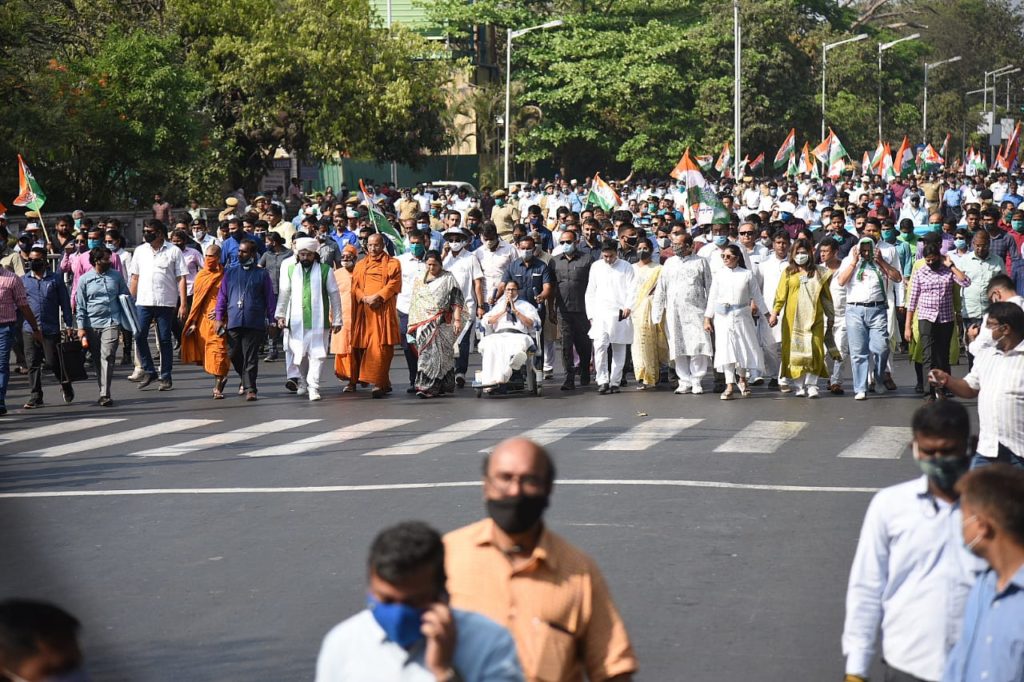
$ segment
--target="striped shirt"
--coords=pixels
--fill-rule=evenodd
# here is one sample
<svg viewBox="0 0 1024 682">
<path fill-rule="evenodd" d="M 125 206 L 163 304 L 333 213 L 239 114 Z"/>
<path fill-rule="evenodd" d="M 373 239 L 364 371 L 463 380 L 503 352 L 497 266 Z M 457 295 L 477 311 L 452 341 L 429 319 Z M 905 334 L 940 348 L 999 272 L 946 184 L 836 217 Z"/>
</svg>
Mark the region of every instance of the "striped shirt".
<svg viewBox="0 0 1024 682">
<path fill-rule="evenodd" d="M 979 437 L 977 453 L 990 458 L 996 458 L 1000 443 L 1019 456 L 1024 456 L 1024 341 L 1005 353 L 994 347 L 984 349 L 976 356 L 972 371 L 964 379 L 973 389 L 978 391 Z"/>
<path fill-rule="evenodd" d="M 18 307 L 27 305 L 26 292 L 22 280 L 14 273 L 5 269 L 0 269 L 0 324 L 10 324 L 17 321 Z"/>
</svg>

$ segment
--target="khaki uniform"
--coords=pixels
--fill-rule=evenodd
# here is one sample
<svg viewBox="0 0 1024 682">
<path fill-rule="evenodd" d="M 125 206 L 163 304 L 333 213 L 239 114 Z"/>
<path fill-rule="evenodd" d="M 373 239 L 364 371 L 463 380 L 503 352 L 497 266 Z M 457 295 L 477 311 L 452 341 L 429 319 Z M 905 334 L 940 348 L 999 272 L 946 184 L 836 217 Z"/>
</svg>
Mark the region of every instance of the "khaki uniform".
<svg viewBox="0 0 1024 682">
<path fill-rule="evenodd" d="M 496 226 L 499 237 L 504 239 L 510 234 L 515 223 L 519 222 L 520 218 L 520 213 L 518 207 L 507 203 L 502 206 L 494 206 L 491 212 L 490 219 Z"/>
</svg>

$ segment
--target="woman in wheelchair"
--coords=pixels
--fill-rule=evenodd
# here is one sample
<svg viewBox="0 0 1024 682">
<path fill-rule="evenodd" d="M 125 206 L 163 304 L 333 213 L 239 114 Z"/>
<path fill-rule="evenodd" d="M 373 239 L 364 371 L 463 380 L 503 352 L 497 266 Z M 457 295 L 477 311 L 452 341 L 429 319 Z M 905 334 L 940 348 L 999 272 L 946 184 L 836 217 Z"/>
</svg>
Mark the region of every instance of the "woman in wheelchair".
<svg viewBox="0 0 1024 682">
<path fill-rule="evenodd" d="M 489 393 L 493 392 L 495 386 L 500 387 L 509 382 L 514 371 L 522 368 L 526 363 L 528 351 L 535 350 L 534 333 L 539 328 L 541 321 L 536 307 L 520 297 L 519 286 L 514 280 L 506 284 L 503 296 L 484 317 L 486 335 L 478 344 L 482 357 L 480 383 L 491 387 L 485 390 Z"/>
</svg>

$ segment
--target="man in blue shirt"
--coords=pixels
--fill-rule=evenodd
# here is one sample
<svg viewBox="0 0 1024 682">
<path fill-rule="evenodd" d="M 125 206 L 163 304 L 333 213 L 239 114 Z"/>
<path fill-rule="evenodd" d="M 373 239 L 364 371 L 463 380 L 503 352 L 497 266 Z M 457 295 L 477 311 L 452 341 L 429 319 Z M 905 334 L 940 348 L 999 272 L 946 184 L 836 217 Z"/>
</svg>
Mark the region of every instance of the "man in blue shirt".
<svg viewBox="0 0 1024 682">
<path fill-rule="evenodd" d="M 885 680 L 939 680 L 946 665 L 946 655 L 958 638 L 966 597 L 980 564 L 964 548 L 960 531 L 961 514 L 956 483 L 969 467 L 970 419 L 963 405 L 947 400 L 925 405 L 912 416 L 913 454 L 924 475 L 916 479 L 884 489 L 874 496 L 866 513 L 849 579 L 842 644 L 847 682 L 865 682 L 875 653 L 880 630 Z"/>
<path fill-rule="evenodd" d="M 61 329 L 60 318 L 62 314 L 66 326 L 73 330 L 75 323 L 71 312 L 70 297 L 62 277 L 49 272 L 45 248 L 33 247 L 29 252 L 27 263 L 29 270 L 22 278 L 28 303 L 35 316 L 42 334 L 42 339 L 38 341 L 28 320 L 23 323 L 22 334 L 29 370 L 30 398 L 24 405 L 24 409 L 43 407 L 42 379 L 44 356 L 48 366 L 58 369 L 56 353 L 60 339 Z M 70 404 L 74 399 L 74 391 L 70 381 L 61 381 L 61 389 L 64 402 Z"/>
<path fill-rule="evenodd" d="M 119 298 L 130 295 L 128 286 L 121 274 L 111 267 L 111 251 L 105 247 L 96 247 L 90 253 L 90 260 L 93 270 L 81 276 L 76 293 L 75 313 L 79 339 L 87 342 L 96 370 L 100 396 L 98 405 L 105 407 L 114 406 L 110 394 L 120 330 L 130 328 Z"/>
<path fill-rule="evenodd" d="M 962 206 L 963 196 L 960 190 L 951 186 L 943 193 L 942 202 L 943 215 L 948 219 L 955 219 L 958 223 L 962 214 Z"/>
<path fill-rule="evenodd" d="M 368 564 L 367 608 L 336 626 L 324 638 L 317 661 L 316 682 L 388 682 L 401 679 L 412 682 L 459 681 L 466 682 L 514 682 L 524 680 L 514 642 L 507 629 L 479 614 L 450 608 L 447 603 L 444 546 L 439 534 L 423 522 L 402 523 L 382 531 L 372 543 Z"/>
<path fill-rule="evenodd" d="M 989 569 L 979 577 L 968 597 L 961 636 L 949 655 L 942 680 L 946 682 L 962 682 L 980 680 L 988 682 L 1019 682 L 1024 679 L 1024 547 L 1024 471 L 999 463 L 973 470 L 958 483 L 963 513 L 962 532 L 966 547 L 989 563 Z"/>
</svg>

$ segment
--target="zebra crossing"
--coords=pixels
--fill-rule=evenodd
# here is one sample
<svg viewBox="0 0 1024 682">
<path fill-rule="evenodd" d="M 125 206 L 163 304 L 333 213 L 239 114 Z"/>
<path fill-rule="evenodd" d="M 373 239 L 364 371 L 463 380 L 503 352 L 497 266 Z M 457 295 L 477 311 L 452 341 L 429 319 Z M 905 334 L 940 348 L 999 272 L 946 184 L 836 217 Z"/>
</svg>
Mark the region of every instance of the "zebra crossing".
<svg viewBox="0 0 1024 682">
<path fill-rule="evenodd" d="M 638 454 L 672 448 L 680 452 L 714 456 L 752 454 L 785 456 L 787 444 L 821 438 L 821 455 L 844 459 L 900 460 L 908 449 L 912 434 L 908 427 L 872 426 L 851 435 L 851 442 L 843 442 L 841 435 L 816 433 L 807 429 L 809 422 L 753 420 L 738 431 L 718 429 L 701 418 L 648 418 L 623 426 L 609 417 L 558 417 L 535 424 L 519 418 L 466 419 L 439 426 L 430 419 L 380 418 L 336 428 L 328 419 L 273 419 L 232 430 L 219 430 L 222 420 L 211 418 L 182 418 L 148 426 L 122 430 L 126 418 L 75 419 L 19 430 L 20 420 L 0 420 L 0 458 L 60 458 L 83 454 L 155 460 L 190 456 L 264 458 L 341 452 L 360 457 L 409 457 L 444 454 L 455 448 L 470 447 L 469 452 L 487 452 L 503 438 L 520 435 L 549 446 L 572 437 L 572 447 L 580 453 L 620 452 Z M 58 440 L 39 447 L 40 441 Z"/>
</svg>

